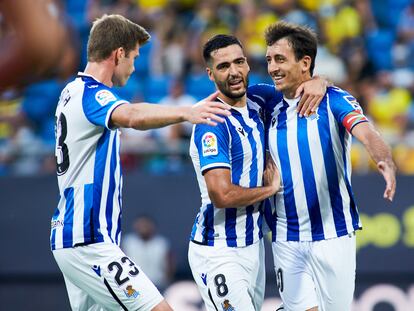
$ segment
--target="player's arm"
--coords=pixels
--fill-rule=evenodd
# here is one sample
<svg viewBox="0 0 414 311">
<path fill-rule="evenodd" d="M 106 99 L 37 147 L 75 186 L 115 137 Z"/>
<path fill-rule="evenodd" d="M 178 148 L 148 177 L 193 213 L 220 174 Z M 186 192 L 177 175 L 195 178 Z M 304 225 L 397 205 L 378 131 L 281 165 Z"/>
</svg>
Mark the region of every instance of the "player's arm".
<svg viewBox="0 0 414 311">
<path fill-rule="evenodd" d="M 280 177 L 279 172 L 273 160 L 269 159 L 267 162 L 263 177 L 264 179 L 264 186 L 251 188 L 245 188 L 231 183 L 231 173 L 229 168 L 217 168 L 209 170 L 204 174 L 209 196 L 215 207 L 220 208 L 230 208 L 247 206 L 263 200 L 275 194 L 280 188 Z"/>
<path fill-rule="evenodd" d="M 327 79 L 319 76 L 315 76 L 309 80 L 302 83 L 298 88 L 295 95 L 295 98 L 300 96 L 302 93 L 302 96 L 297 107 L 297 111 L 300 117 L 304 116 L 307 117 L 311 112 L 315 112 L 317 108 L 321 102 L 327 90 L 327 87 L 332 85 Z"/>
<path fill-rule="evenodd" d="M 368 122 L 362 122 L 354 126 L 351 131 L 351 134 L 359 140 L 365 147 L 376 164 L 378 169 L 385 179 L 386 184 L 386 188 L 384 192 L 384 198 L 392 202 L 396 188 L 396 167 L 393 161 L 390 147 L 384 141 L 377 130 Z"/>
<path fill-rule="evenodd" d="M 219 122 L 224 122 L 224 119 L 217 115 L 223 115 L 225 116 L 230 114 L 229 109 L 231 108 L 229 105 L 214 101 L 219 92 L 216 92 L 205 99 L 192 106 L 173 106 L 150 104 L 145 103 L 135 104 L 129 104 L 121 105 L 114 109 L 111 115 L 111 125 L 116 127 L 131 128 L 142 130 L 157 128 L 184 121 L 188 121 L 194 124 L 205 123 L 203 124 L 215 125 Z"/>
</svg>

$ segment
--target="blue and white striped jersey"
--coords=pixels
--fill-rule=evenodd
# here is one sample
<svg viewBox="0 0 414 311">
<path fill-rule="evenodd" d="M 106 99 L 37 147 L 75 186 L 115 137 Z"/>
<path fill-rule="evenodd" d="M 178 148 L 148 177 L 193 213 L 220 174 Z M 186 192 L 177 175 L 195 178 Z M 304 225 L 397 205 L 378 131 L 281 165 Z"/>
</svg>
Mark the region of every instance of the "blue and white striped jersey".
<svg viewBox="0 0 414 311">
<path fill-rule="evenodd" d="M 260 114 L 261 109 L 255 102 L 248 100 L 246 107 L 240 108 L 233 107 L 231 110 L 232 114 L 226 118 L 225 123 L 219 124 L 215 127 L 206 125 L 194 125 L 191 140 L 190 153 L 196 173 L 201 194 L 202 204 L 193 226 L 190 239 L 199 243 L 207 245 L 226 245 L 230 247 L 240 247 L 253 244 L 262 238 L 262 215 L 261 211 L 262 203 L 241 207 L 219 209 L 214 206 L 209 197 L 205 180 L 203 175 L 207 170 L 217 168 L 229 168 L 231 172 L 231 180 L 233 184 L 245 187 L 253 187 L 262 186 L 262 181 L 264 165 L 264 127 Z"/>
<path fill-rule="evenodd" d="M 60 196 L 59 202 L 51 221 L 51 246 L 52 250 L 71 247 L 78 245 L 101 242 L 120 243 L 120 237 L 122 177 L 119 154 L 119 130 L 109 128 L 110 115 L 117 106 L 128 102 L 119 98 L 111 89 L 96 80 L 93 77 L 80 72 L 76 79 L 67 85 L 61 94 L 56 113 L 56 149 L 57 171 Z"/>
<path fill-rule="evenodd" d="M 273 239 L 283 241 L 311 241 L 322 240 L 345 235 L 361 228 L 361 225 L 351 186 L 351 174 L 350 151 L 352 137 L 347 130 L 352 128 L 344 125 L 345 121 L 353 122 L 352 126 L 365 121 L 358 103 L 350 94 L 336 87 L 329 87 L 325 96 L 316 113 L 306 118 L 299 118 L 296 109 L 299 99 L 284 99 L 274 86 L 264 85 L 257 85 L 249 89 L 249 97 L 254 98 L 261 98 L 256 101 L 266 110 L 266 126 L 268 130 L 268 141 L 270 152 L 281 172 L 282 190 L 274 196 L 275 210 L 275 218 L 273 234 Z"/>
</svg>

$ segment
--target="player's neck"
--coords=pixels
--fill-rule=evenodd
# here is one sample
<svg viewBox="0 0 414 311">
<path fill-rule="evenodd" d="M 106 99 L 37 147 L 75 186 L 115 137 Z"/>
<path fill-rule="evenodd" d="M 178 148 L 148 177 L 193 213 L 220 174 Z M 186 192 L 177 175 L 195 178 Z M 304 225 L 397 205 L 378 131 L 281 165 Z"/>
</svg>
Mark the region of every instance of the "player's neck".
<svg viewBox="0 0 414 311">
<path fill-rule="evenodd" d="M 92 76 L 100 82 L 109 87 L 113 86 L 112 78 L 113 74 L 113 69 L 112 69 L 103 61 L 101 62 L 88 62 L 84 72 Z"/>
<path fill-rule="evenodd" d="M 246 95 L 244 95 L 240 98 L 235 99 L 233 98 L 228 97 L 222 93 L 220 92 L 218 96 L 219 99 L 225 103 L 233 107 L 245 107 L 247 102 L 247 98 Z"/>
<path fill-rule="evenodd" d="M 283 94 L 285 98 L 290 99 L 295 99 L 296 97 L 296 92 L 300 85 L 305 82 L 311 79 L 311 77 L 309 73 L 307 71 L 307 73 L 302 75 L 301 79 L 300 79 L 290 88 L 283 91 Z"/>
</svg>

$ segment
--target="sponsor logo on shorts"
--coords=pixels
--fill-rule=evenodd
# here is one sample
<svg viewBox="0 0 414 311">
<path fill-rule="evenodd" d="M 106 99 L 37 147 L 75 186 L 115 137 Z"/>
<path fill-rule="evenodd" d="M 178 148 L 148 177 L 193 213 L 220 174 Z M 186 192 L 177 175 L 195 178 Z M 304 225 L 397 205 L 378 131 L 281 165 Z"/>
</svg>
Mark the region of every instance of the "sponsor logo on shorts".
<svg viewBox="0 0 414 311">
<path fill-rule="evenodd" d="M 137 298 L 140 294 L 140 293 L 134 289 L 133 290 L 132 285 L 128 285 L 124 291 L 125 294 L 127 298 L 132 298 L 130 297 Z"/>
<path fill-rule="evenodd" d="M 221 303 L 221 305 L 223 309 L 223 311 L 235 311 L 235 309 L 230 303 L 228 299 L 225 299 L 227 300 L 223 300 L 225 301 Z"/>
<path fill-rule="evenodd" d="M 93 267 L 92 265 L 92 269 L 100 278 L 101 274 L 101 271 L 100 266 L 94 265 Z"/>
<path fill-rule="evenodd" d="M 203 273 L 201 274 L 201 278 L 204 284 L 207 285 L 207 274 Z"/>
</svg>

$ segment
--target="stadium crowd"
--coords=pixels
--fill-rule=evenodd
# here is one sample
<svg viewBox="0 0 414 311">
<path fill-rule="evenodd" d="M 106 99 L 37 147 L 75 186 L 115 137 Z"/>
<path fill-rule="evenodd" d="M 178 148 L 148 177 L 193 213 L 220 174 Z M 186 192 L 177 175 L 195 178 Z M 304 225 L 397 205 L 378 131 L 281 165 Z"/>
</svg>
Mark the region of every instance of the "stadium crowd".
<svg viewBox="0 0 414 311">
<path fill-rule="evenodd" d="M 125 99 L 163 104 L 191 104 L 211 93 L 215 87 L 206 75 L 201 53 L 201 46 L 211 36 L 218 33 L 236 34 L 244 44 L 251 68 L 250 84 L 262 82 L 272 83 L 266 71 L 264 28 L 279 19 L 309 26 L 317 31 L 320 45 L 316 61 L 316 74 L 324 76 L 356 97 L 367 114 L 392 146 L 399 173 L 414 174 L 414 2 L 410 0 L 214 0 L 207 1 L 183 0 L 63 0 L 58 3 L 65 11 L 68 26 L 75 37 L 74 44 L 78 44 L 79 58 L 78 70 L 82 71 L 86 63 L 86 46 L 88 31 L 93 20 L 105 13 L 119 13 L 151 30 L 152 41 L 142 48 L 136 64 L 136 70 L 126 86 L 118 90 Z M 54 112 L 61 90 L 67 81 L 60 78 L 55 78 L 32 83 L 22 88 L 10 88 L 0 93 L 0 176 L 13 175 L 47 174 L 55 171 L 54 148 Z M 192 128 L 185 125 L 176 125 L 164 129 L 143 132 L 125 131 L 122 145 L 124 168 L 133 169 L 138 166 L 156 173 L 180 173 L 189 162 L 188 143 Z M 368 156 L 361 146 L 355 143 L 352 152 L 353 165 L 355 172 L 365 172 L 373 168 Z M 0 11 L 0 39 L 13 30 L 8 27 Z"/>
</svg>

